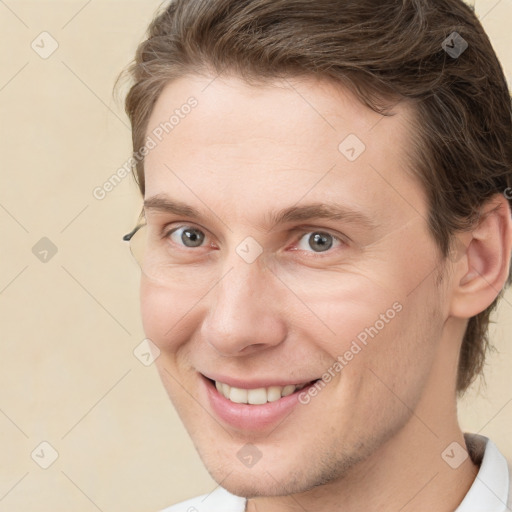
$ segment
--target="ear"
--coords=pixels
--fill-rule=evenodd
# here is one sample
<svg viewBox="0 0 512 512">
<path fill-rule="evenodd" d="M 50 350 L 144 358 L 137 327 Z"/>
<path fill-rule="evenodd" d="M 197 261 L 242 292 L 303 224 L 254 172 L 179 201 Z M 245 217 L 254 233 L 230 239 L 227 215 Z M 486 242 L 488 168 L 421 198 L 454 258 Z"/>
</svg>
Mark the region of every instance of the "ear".
<svg viewBox="0 0 512 512">
<path fill-rule="evenodd" d="M 458 242 L 462 250 L 454 264 L 453 283 L 450 307 L 450 314 L 455 317 L 462 318 L 470 318 L 485 310 L 495 299 L 505 285 L 509 274 L 512 240 L 512 220 L 510 208 L 507 200 L 503 194 L 496 194 L 482 206 L 478 223 L 473 230 L 463 233 Z"/>
</svg>

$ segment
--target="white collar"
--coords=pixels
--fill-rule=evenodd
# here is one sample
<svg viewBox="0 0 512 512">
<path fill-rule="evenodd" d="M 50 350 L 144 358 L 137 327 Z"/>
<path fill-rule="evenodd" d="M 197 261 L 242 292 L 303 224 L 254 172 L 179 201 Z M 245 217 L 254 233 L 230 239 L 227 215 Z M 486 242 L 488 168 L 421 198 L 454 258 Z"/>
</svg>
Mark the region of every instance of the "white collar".
<svg viewBox="0 0 512 512">
<path fill-rule="evenodd" d="M 473 483 L 463 500 L 455 512 L 505 512 L 507 509 L 507 502 L 509 491 L 509 474 L 507 461 L 492 441 L 484 436 L 476 434 L 470 434 L 466 433 L 465 436 L 467 442 L 468 450 L 471 450 L 473 445 L 477 450 L 484 450 L 479 470 Z M 471 453 L 471 459 L 478 459 L 478 453 Z"/>
</svg>

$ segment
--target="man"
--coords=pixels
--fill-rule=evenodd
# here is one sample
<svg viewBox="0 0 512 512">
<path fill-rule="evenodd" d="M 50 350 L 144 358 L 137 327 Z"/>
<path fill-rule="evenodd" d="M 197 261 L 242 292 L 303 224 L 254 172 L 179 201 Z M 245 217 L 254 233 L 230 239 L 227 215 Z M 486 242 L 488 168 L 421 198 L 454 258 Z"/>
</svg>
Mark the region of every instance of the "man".
<svg viewBox="0 0 512 512">
<path fill-rule="evenodd" d="M 490 439 L 460 431 L 455 402 L 479 373 L 484 361 L 489 316 L 509 279 L 512 223 L 507 191 L 512 181 L 512 108 L 502 69 L 482 28 L 471 9 L 459 0 L 338 1 L 334 0 L 179 0 L 171 2 L 154 20 L 130 70 L 134 82 L 125 103 L 132 125 L 137 178 L 144 201 L 141 225 L 127 237 L 142 269 L 141 302 L 144 331 L 160 354 L 156 361 L 161 378 L 208 471 L 220 486 L 214 492 L 168 508 L 172 511 L 380 511 L 493 512 L 511 510 L 507 461 Z"/>
</svg>

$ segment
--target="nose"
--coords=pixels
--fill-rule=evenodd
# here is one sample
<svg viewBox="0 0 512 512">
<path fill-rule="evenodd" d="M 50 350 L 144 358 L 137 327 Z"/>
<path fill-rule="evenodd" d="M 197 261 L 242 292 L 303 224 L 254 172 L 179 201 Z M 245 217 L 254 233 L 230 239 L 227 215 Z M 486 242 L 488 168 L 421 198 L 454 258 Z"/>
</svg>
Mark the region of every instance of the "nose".
<svg viewBox="0 0 512 512">
<path fill-rule="evenodd" d="M 204 319 L 201 329 L 202 339 L 211 345 L 221 356 L 240 356 L 277 346 L 286 338 L 285 320 L 281 309 L 284 303 L 278 299 L 282 292 L 278 285 L 279 281 L 265 264 L 262 257 L 251 263 L 247 263 L 236 254 L 225 268 L 224 277 L 220 280 L 209 295 L 209 309 Z"/>
</svg>

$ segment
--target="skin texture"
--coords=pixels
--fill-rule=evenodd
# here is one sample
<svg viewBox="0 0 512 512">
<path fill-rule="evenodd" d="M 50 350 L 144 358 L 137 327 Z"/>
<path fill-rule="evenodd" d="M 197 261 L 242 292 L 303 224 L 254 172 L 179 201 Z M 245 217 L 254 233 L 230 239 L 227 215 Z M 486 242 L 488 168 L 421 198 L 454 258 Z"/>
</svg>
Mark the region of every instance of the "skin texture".
<svg viewBox="0 0 512 512">
<path fill-rule="evenodd" d="M 156 362 L 162 381 L 211 476 L 229 491 L 249 498 L 247 511 L 339 510 L 342 502 L 344 511 L 450 511 L 456 508 L 471 485 L 478 468 L 468 459 L 453 470 L 440 455 L 454 441 L 466 447 L 457 421 L 455 390 L 457 359 L 467 319 L 489 305 L 503 285 L 508 271 L 511 233 L 510 214 L 504 198 L 497 195 L 484 211 L 492 211 L 474 231 L 458 234 L 460 252 L 456 258 L 443 262 L 426 223 L 428 209 L 422 188 L 408 170 L 410 107 L 403 101 L 393 109 L 395 116 L 383 117 L 363 106 L 348 91 L 318 79 L 290 79 L 252 87 L 235 77 L 184 77 L 167 85 L 157 101 L 148 124 L 148 134 L 192 95 L 199 103 L 145 158 L 146 199 L 162 194 L 201 210 L 205 216 L 201 221 L 148 208 L 146 222 L 154 229 L 185 226 L 199 229 L 206 235 L 203 247 L 185 247 L 175 232 L 167 286 L 141 275 L 141 306 L 145 333 L 162 351 Z M 356 336 L 374 323 L 395 304 L 401 308 L 307 405 L 298 405 L 280 424 L 256 431 L 239 430 L 221 421 L 210 408 L 199 373 L 218 373 L 243 380 L 258 378 L 302 382 L 319 378 L 348 350 Z M 290 206 L 329 201 L 357 211 L 371 219 L 372 227 L 348 220 L 312 219 L 273 226 L 269 213 Z M 349 161 L 337 147 L 350 134 L 356 134 L 367 148 L 355 161 Z M 246 237 L 253 237 L 264 250 L 250 265 L 235 250 Z M 242 464 L 236 454 L 247 442 L 257 446 L 262 458 L 251 468 Z M 338 236 L 329 251 L 317 251 L 309 236 L 317 232 Z"/>
</svg>

